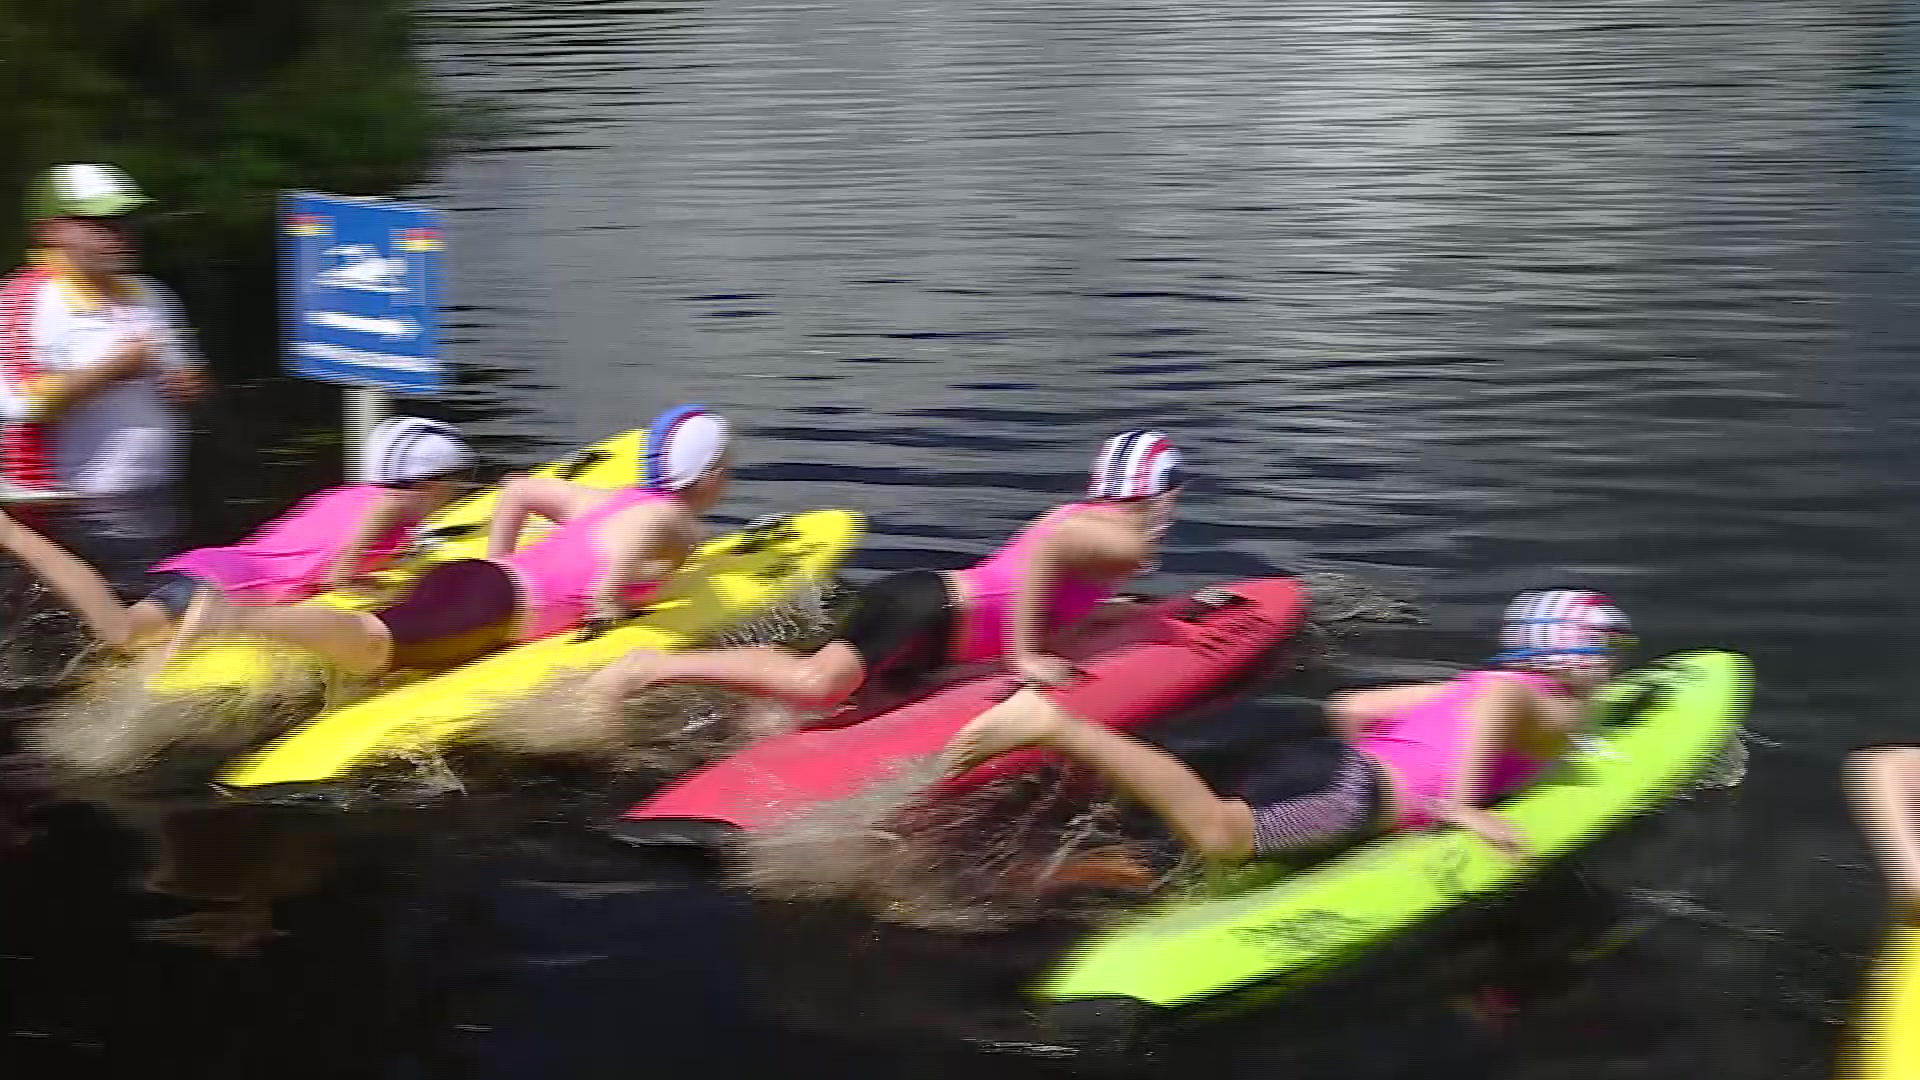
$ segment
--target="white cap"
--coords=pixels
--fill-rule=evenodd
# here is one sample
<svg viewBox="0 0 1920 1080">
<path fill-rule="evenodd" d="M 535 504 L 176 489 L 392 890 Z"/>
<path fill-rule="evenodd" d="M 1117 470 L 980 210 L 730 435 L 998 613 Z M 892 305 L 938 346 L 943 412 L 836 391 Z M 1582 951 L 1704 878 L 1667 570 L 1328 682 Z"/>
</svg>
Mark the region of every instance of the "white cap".
<svg viewBox="0 0 1920 1080">
<path fill-rule="evenodd" d="M 369 433 L 363 452 L 363 474 L 367 482 L 380 485 L 394 485 L 420 481 L 451 474 L 471 468 L 475 456 L 451 425 L 418 417 L 396 416 L 383 421 Z"/>
</svg>

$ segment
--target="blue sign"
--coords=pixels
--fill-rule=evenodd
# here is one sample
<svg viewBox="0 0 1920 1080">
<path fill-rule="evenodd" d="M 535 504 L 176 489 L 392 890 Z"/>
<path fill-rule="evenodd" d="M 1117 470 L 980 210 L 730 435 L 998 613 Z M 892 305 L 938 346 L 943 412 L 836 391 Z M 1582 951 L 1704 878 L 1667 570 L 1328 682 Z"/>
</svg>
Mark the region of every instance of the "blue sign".
<svg viewBox="0 0 1920 1080">
<path fill-rule="evenodd" d="M 282 289 L 288 369 L 297 376 L 411 395 L 431 395 L 443 388 L 444 374 L 439 358 L 438 304 L 443 233 L 437 211 L 383 200 L 289 192 L 282 200 Z"/>
</svg>

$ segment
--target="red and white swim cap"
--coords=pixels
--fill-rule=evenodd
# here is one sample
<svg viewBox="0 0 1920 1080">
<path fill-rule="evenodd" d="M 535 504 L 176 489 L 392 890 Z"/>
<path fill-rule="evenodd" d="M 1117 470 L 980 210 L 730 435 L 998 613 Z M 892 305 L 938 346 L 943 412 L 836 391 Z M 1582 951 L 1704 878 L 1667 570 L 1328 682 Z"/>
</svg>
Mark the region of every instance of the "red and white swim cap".
<svg viewBox="0 0 1920 1080">
<path fill-rule="evenodd" d="M 1501 639 L 1502 652 L 1496 659 L 1502 663 L 1547 670 L 1589 668 L 1609 664 L 1633 645 L 1631 626 L 1625 615 L 1603 594 L 1582 590 L 1548 590 L 1523 593 L 1514 599 L 1504 612 Z"/>
<path fill-rule="evenodd" d="M 1104 501 L 1132 500 L 1157 496 L 1178 486 L 1180 455 L 1164 434 L 1153 431 L 1130 431 L 1107 440 L 1094 460 L 1088 491 L 1088 498 Z"/>
</svg>

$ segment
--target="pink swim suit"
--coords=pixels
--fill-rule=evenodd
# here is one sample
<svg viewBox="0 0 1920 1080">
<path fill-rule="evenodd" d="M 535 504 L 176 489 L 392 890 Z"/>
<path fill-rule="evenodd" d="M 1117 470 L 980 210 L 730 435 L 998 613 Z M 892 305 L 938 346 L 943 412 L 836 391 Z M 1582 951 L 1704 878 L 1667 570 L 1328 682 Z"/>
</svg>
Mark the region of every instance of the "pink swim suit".
<svg viewBox="0 0 1920 1080">
<path fill-rule="evenodd" d="M 594 589 L 604 572 L 607 560 L 600 547 L 599 526 L 607 519 L 634 506 L 676 496 L 642 488 L 626 488 L 612 494 L 610 498 L 538 540 L 496 561 L 508 568 L 519 587 L 522 615 L 519 640 L 536 640 L 580 625 L 590 609 Z M 658 581 L 629 584 L 624 599 L 629 606 L 637 606 L 660 585 Z"/>
<path fill-rule="evenodd" d="M 327 489 L 312 495 L 246 539 L 228 546 L 194 549 L 153 566 L 153 573 L 179 573 L 218 589 L 228 600 L 247 604 L 285 603 L 306 598 L 321 590 L 328 572 L 384 489 L 371 485 L 350 485 Z M 363 572 L 380 568 L 402 548 L 411 530 L 419 523 L 417 519 L 398 522 L 366 548 L 360 568 Z"/>
<path fill-rule="evenodd" d="M 1459 774 L 1465 749 L 1465 723 L 1472 699 L 1495 679 L 1516 679 L 1541 692 L 1563 693 L 1552 679 L 1535 673 L 1511 670 L 1482 670 L 1461 675 L 1428 700 L 1362 731 L 1354 744 L 1387 766 L 1396 777 L 1404 802 L 1396 828 L 1419 828 L 1434 822 L 1428 806 L 1449 796 Z M 1488 773 L 1486 791 L 1501 796 L 1519 788 L 1543 770 L 1547 763 L 1503 750 Z"/>
<path fill-rule="evenodd" d="M 964 663 L 1003 657 L 1007 652 L 1010 615 L 1030 551 L 1046 531 L 1073 514 L 1097 504 L 1075 503 L 1058 507 L 1032 522 L 998 551 L 970 567 L 954 572 L 966 598 L 965 610 L 961 612 L 951 662 Z M 1112 592 L 1112 583 L 1065 575 L 1054 581 L 1043 617 L 1044 629 L 1052 630 L 1072 624 L 1092 611 Z"/>
</svg>

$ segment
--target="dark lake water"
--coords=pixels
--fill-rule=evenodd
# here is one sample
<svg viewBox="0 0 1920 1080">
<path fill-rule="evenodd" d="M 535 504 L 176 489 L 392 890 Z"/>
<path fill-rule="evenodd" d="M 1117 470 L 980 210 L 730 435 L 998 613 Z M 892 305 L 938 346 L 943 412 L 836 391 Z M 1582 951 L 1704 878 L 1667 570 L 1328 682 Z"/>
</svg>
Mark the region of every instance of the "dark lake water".
<svg viewBox="0 0 1920 1080">
<path fill-rule="evenodd" d="M 727 519 L 826 505 L 861 508 L 872 526 L 850 574 L 963 562 L 1078 485 L 1098 440 L 1128 426 L 1168 430 L 1198 473 L 1154 590 L 1279 570 L 1336 572 L 1414 597 L 1429 621 L 1351 641 L 1355 660 L 1474 661 L 1511 592 L 1561 581 L 1607 590 L 1633 615 L 1651 652 L 1713 645 L 1751 654 L 1760 676 L 1745 785 L 1677 807 L 1649 835 L 1593 861 L 1580 887 L 1495 912 L 1485 934 L 1518 958 L 1401 1001 L 1410 973 L 1351 989 L 1308 1024 L 1285 1002 L 1178 1039 L 1161 1067 L 1176 1076 L 1827 1077 L 1880 921 L 1879 891 L 1835 780 L 1849 746 L 1916 730 L 1900 700 L 1920 374 L 1915 373 L 1913 28 L 1901 5 L 1857 3 L 1032 3 L 439 0 L 429 6 L 427 57 L 449 96 L 492 107 L 491 133 L 414 193 L 451 211 L 455 353 L 464 381 L 449 405 L 503 463 L 551 456 L 689 399 L 723 410 L 743 435 Z M 0 866 L 7 1075 L 546 1076 L 1067 1076 L 1085 1063 L 1016 1045 L 1025 941 L 939 941 L 783 910 L 599 847 L 562 810 L 509 824 L 475 811 L 451 823 L 375 814 L 312 838 L 288 822 L 168 819 L 196 855 L 156 892 L 127 817 L 152 825 L 168 808 L 142 803 L 118 811 L 45 805 Z M 157 921 L 241 917 L 264 889 L 278 936 L 239 958 L 153 937 Z M 1497 1028 L 1466 1023 L 1451 1003 L 1497 997 L 1515 1008 Z"/>
</svg>

